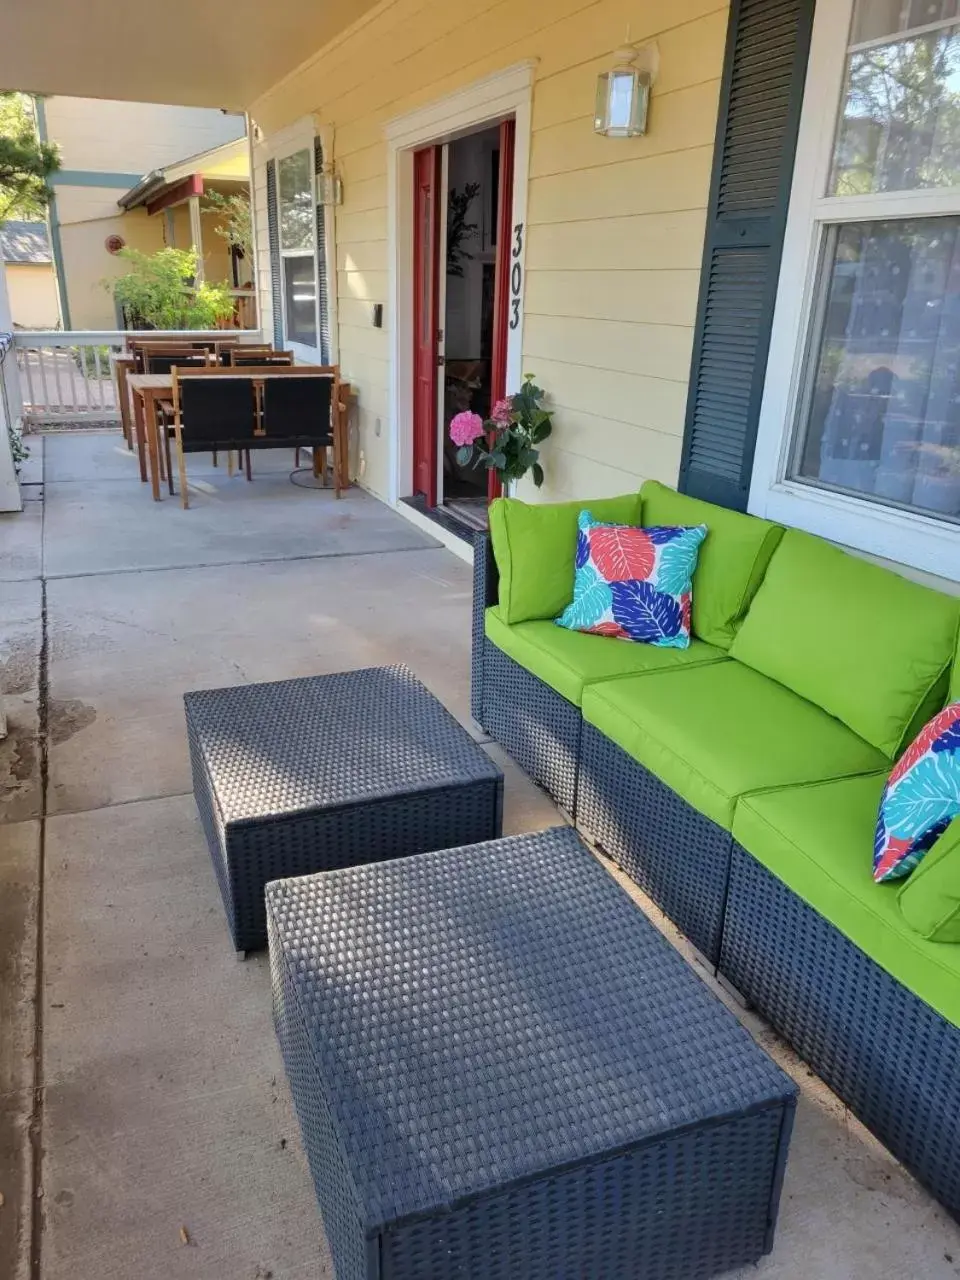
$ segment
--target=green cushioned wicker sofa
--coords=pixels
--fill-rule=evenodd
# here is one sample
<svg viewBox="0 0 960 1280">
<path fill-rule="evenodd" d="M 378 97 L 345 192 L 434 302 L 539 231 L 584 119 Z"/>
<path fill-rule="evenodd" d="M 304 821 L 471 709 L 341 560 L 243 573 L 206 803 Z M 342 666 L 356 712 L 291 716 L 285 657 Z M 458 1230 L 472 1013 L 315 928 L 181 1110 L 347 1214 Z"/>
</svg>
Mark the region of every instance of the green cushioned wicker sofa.
<svg viewBox="0 0 960 1280">
<path fill-rule="evenodd" d="M 472 714 L 643 889 L 955 1216 L 960 1217 L 960 818 L 951 826 L 909 880 L 878 885 L 872 881 L 873 832 L 882 788 L 895 760 L 931 716 L 960 694 L 960 598 L 926 588 L 809 535 L 690 498 L 652 481 L 637 496 L 537 506 L 501 499 L 490 508 L 490 532 L 475 539 Z M 666 649 L 567 631 L 553 622 L 572 597 L 577 516 L 583 508 L 612 523 L 707 525 L 693 587 L 692 642 L 687 650 Z"/>
</svg>

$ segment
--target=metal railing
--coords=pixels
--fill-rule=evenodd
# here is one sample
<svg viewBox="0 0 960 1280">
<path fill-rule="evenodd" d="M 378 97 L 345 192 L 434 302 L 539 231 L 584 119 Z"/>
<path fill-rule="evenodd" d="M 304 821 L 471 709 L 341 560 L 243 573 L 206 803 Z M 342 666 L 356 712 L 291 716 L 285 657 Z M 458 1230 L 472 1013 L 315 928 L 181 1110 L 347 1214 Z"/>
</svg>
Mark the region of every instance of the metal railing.
<svg viewBox="0 0 960 1280">
<path fill-rule="evenodd" d="M 180 339 L 191 341 L 206 339 L 213 341 L 237 336 L 242 341 L 261 341 L 259 330 L 167 331 L 120 330 L 98 331 L 30 331 L 20 330 L 14 336 L 25 429 L 50 424 L 79 421 L 89 424 L 110 424 L 120 421 L 120 412 L 116 400 L 116 388 L 110 356 L 124 348 L 127 338 L 154 339 L 159 342 Z"/>
</svg>

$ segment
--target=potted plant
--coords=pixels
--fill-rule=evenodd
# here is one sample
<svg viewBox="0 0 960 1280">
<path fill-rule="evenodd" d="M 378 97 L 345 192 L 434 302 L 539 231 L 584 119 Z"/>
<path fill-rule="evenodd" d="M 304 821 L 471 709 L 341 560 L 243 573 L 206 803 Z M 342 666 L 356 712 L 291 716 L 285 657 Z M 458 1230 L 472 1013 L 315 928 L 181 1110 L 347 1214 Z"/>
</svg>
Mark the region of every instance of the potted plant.
<svg viewBox="0 0 960 1280">
<path fill-rule="evenodd" d="M 526 374 L 520 390 L 494 404 L 490 418 L 485 421 L 475 412 L 463 412 L 454 416 L 449 427 L 450 439 L 458 446 L 457 461 L 462 467 L 471 464 L 496 471 L 504 492 L 511 493 L 517 481 L 530 471 L 535 485 L 539 487 L 543 484 L 544 472 L 539 460 L 539 447 L 552 432 L 552 412 L 543 408 L 544 391 L 535 384 L 532 375 Z"/>
</svg>

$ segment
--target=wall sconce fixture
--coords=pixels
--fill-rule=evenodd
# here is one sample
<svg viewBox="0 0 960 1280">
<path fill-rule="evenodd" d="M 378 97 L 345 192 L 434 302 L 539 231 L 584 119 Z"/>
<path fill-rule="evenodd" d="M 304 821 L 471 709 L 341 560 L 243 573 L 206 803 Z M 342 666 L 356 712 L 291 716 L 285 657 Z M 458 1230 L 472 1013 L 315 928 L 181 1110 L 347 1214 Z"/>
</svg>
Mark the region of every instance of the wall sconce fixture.
<svg viewBox="0 0 960 1280">
<path fill-rule="evenodd" d="M 598 76 L 594 127 L 596 133 L 609 137 L 631 137 L 646 133 L 651 85 L 654 77 L 652 67 L 639 64 L 655 62 L 655 51 L 626 45 L 614 52 L 615 65 L 611 70 Z"/>
<path fill-rule="evenodd" d="M 342 204 L 343 198 L 343 188 L 342 179 L 333 166 L 325 166 L 317 176 L 317 201 L 324 206 L 333 206 Z"/>
</svg>

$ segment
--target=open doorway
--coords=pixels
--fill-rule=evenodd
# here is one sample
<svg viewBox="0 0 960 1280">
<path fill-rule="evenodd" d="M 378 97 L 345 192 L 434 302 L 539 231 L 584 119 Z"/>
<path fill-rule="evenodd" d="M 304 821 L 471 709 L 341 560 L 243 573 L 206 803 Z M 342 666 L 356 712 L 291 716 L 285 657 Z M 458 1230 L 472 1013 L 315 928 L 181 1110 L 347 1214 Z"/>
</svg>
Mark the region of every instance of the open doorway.
<svg viewBox="0 0 960 1280">
<path fill-rule="evenodd" d="M 499 190 L 500 130 L 498 126 L 458 139 L 446 146 L 446 226 L 442 323 L 444 363 L 442 370 L 442 466 L 440 503 L 465 523 L 484 528 L 488 496 L 486 471 L 456 463 L 457 447 L 449 440 L 449 423 L 458 412 L 472 411 L 487 419 L 492 408 L 492 374 Z"/>
<path fill-rule="evenodd" d="M 459 464 L 447 430 L 454 415 L 469 410 L 487 419 L 496 400 L 505 394 L 515 122 L 512 118 L 415 153 L 414 318 L 414 486 L 420 502 L 468 531 L 486 527 L 488 501 L 499 492 L 487 470 Z"/>
</svg>

